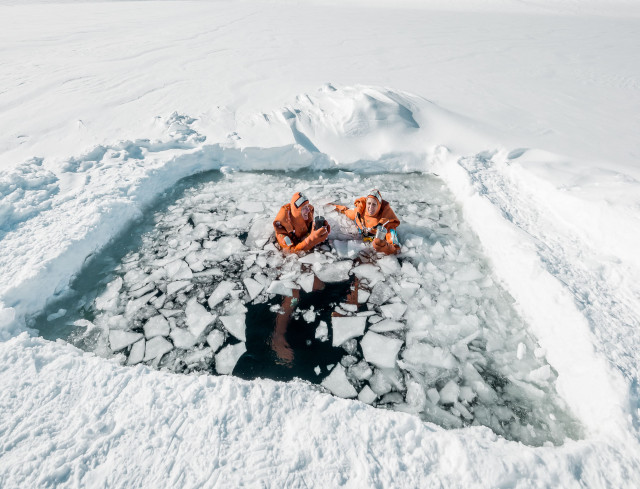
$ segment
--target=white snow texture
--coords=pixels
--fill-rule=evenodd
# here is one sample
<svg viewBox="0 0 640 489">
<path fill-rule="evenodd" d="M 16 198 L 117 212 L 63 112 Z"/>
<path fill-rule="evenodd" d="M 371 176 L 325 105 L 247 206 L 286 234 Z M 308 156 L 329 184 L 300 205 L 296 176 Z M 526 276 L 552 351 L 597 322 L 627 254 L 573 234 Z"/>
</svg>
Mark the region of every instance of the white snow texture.
<svg viewBox="0 0 640 489">
<path fill-rule="evenodd" d="M 308 1 L 177 2 L 0 0 L 0 488 L 45 487 L 399 487 L 636 488 L 640 486 L 640 140 L 640 6 L 631 0 L 490 0 Z M 315 277 L 329 284 L 356 278 L 359 304 L 337 304 L 342 316 L 316 326 L 317 341 L 330 339 L 347 353 L 318 387 L 304 382 L 245 381 L 230 375 L 246 349 L 247 303 L 312 291 Z M 40 336 L 34 319 L 70 291 L 70 285 L 89 261 L 185 177 L 217 169 L 219 180 L 173 204 L 108 277 L 99 276 L 100 295 L 81 299 L 96 319 L 75 321 L 83 335 L 53 342 Z M 349 206 L 371 184 L 391 197 L 400 220 L 401 255 L 354 263 L 369 252 L 345 219 L 323 205 L 336 200 Z M 333 225 L 330 246 L 300 258 L 283 256 L 270 241 L 274 214 L 301 184 Z M 44 323 L 63 324 L 75 311 L 58 306 L 46 312 Z M 225 276 L 226 263 L 239 261 L 236 277 Z M 214 365 L 217 375 L 199 374 L 198 365 Z M 313 324 L 316 314 L 307 310 L 303 319 Z M 547 442 L 532 447 L 542 431 Z M 176 375 L 178 363 L 191 374 Z"/>
</svg>

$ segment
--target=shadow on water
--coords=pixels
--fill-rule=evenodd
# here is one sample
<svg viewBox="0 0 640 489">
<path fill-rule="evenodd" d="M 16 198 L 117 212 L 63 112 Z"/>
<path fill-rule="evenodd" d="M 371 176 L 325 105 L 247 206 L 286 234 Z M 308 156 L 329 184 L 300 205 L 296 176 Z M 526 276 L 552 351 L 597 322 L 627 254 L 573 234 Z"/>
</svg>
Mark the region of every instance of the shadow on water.
<svg viewBox="0 0 640 489">
<path fill-rule="evenodd" d="M 233 374 L 244 379 L 252 379 L 260 377 L 284 381 L 300 378 L 318 384 L 330 370 L 326 367 L 338 363 L 345 353 L 344 349 L 331 346 L 331 334 L 328 341 L 320 342 L 315 337 L 315 331 L 322 320 L 329 325 L 335 304 L 345 301 L 354 280 L 336 284 L 325 284 L 323 289 L 308 293 L 301 291 L 299 298 L 289 298 L 273 300 L 262 304 L 249 305 L 246 320 L 247 351 L 235 367 Z M 300 311 L 313 309 L 316 315 L 313 321 L 307 322 L 300 314 L 295 312 L 296 307 Z M 275 312 L 273 306 L 281 306 Z"/>
</svg>

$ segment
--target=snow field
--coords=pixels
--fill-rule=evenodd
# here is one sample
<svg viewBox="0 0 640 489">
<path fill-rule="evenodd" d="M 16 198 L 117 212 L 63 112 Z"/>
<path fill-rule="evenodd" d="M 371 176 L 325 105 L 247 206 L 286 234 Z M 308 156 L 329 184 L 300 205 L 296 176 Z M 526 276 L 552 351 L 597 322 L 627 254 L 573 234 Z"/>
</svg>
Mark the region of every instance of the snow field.
<svg viewBox="0 0 640 489">
<path fill-rule="evenodd" d="M 336 304 L 330 326 L 333 346 L 345 348 L 345 356 L 321 384 L 338 396 L 410 412 L 449 428 L 481 423 L 504 436 L 531 444 L 562 443 L 567 436 L 579 437 L 580 429 L 552 388 L 556 374 L 544 360 L 544 350 L 538 347 L 509 303 L 508 296 L 496 286 L 470 230 L 460 221 L 459 212 L 438 178 L 415 175 L 362 176 L 341 172 L 300 178 L 272 174 L 230 173 L 190 189 L 164 213 L 156 213 L 154 229 L 143 236 L 141 247 L 128 253 L 114 270 L 100 272 L 98 276 L 113 274 L 106 285 L 93 285 L 99 295 L 87 310 L 86 293 L 60 318 L 44 313 L 36 327 L 45 332 L 56 323 L 80 325 L 69 337 L 77 345 L 107 357 L 122 351 L 121 361 L 130 365 L 141 362 L 176 372 L 200 370 L 229 374 L 244 351 L 246 308 L 307 287 L 314 274 L 325 283 L 340 282 L 355 276 L 356 301 Z M 400 257 L 377 257 L 358 237 L 354 225 L 324 203 L 338 200 L 345 204 L 372 187 L 379 188 L 405 220 L 399 230 L 404 249 Z M 328 244 L 302 257 L 284 255 L 272 245 L 272 220 L 285 196 L 301 188 L 311 197 L 318 215 L 325 214 L 333 228 Z M 322 340 L 325 327 L 312 310 L 296 310 L 293 315 L 303 315 Z"/>
<path fill-rule="evenodd" d="M 516 2 L 421 2 L 408 12 L 396 1 L 391 9 L 215 2 L 128 2 L 1 7 L 2 40 L 0 177 L 0 314 L 0 405 L 0 483 L 3 487 L 109 485 L 117 488 L 138 485 L 320 487 L 637 487 L 639 482 L 637 341 L 633 311 L 637 311 L 637 186 L 638 122 L 638 2 Z M 432 170 L 437 167 L 478 236 L 496 276 L 542 347 L 557 379 L 553 383 L 586 428 L 586 439 L 553 448 L 533 448 L 505 440 L 480 427 L 444 431 L 403 413 L 385 411 L 319 394 L 308 386 L 207 376 L 208 387 L 198 390 L 202 377 L 169 375 L 142 366 L 122 367 L 59 343 L 19 335 L 28 319 L 64 292 L 87 258 L 102 248 L 154 199 L 185 175 L 226 165 L 246 169 L 320 167 L 386 171 Z M 177 110 L 206 141 L 183 145 L 167 134 L 169 114 Z M 411 91 L 430 100 L 392 93 L 400 103 L 395 109 L 383 89 L 342 88 L 359 82 Z M 513 148 L 543 148 L 567 157 L 532 151 L 511 159 Z M 53 325 L 64 315 L 64 307 L 48 311 Z M 315 89 L 329 79 L 335 84 L 325 87 L 321 105 Z M 394 319 L 384 317 L 380 329 L 393 328 Z M 331 323 L 317 333 L 330 339 Z M 531 352 L 517 344 L 515 358 Z M 371 389 L 361 389 L 363 400 L 371 399 Z M 432 403 L 441 392 L 428 389 Z M 367 308 L 366 290 L 357 297 Z M 456 391 L 450 383 L 444 398 Z"/>
</svg>

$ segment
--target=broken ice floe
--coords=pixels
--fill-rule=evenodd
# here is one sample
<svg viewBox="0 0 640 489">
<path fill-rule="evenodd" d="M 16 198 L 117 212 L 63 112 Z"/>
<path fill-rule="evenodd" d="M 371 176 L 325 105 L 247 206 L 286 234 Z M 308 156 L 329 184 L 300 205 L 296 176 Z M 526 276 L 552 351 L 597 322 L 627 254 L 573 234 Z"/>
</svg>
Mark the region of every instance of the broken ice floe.
<svg viewBox="0 0 640 489">
<path fill-rule="evenodd" d="M 342 360 L 334 366 L 313 358 L 314 374 L 324 387 L 335 395 L 378 406 L 410 412 L 447 427 L 482 424 L 507 437 L 534 444 L 550 441 L 557 443 L 579 431 L 553 389 L 556 373 L 544 360 L 544 351 L 535 343 L 511 305 L 509 297 L 492 281 L 475 239 L 459 217 L 457 208 L 435 177 L 371 176 L 356 182 L 342 177 L 303 179 L 282 176 L 229 173 L 222 183 L 206 183 L 190 190 L 156 218 L 155 227 L 142 237 L 142 245 L 125 256 L 93 302 L 87 334 L 103 336 L 92 343 L 97 351 L 100 344 L 132 365 L 143 363 L 178 372 L 198 370 L 230 375 L 248 348 L 247 338 L 253 324 L 247 323 L 251 306 L 263 304 L 278 317 L 299 317 L 310 330 L 310 339 L 341 350 Z M 319 203 L 337 201 L 351 206 L 354 197 L 366 193 L 370 187 L 379 187 L 403 222 L 399 229 L 403 252 L 397 256 L 379 256 L 359 239 L 352 222 Z M 273 243 L 271 222 L 282 202 L 296 189 L 303 189 L 333 227 L 329 241 L 300 257 L 282 254 Z M 330 287 L 350 281 L 352 291 L 334 302 L 299 309 L 295 302 L 301 294 L 317 294 L 317 287 Z M 51 322 L 69 320 L 55 315 L 59 308 L 50 311 Z"/>
</svg>

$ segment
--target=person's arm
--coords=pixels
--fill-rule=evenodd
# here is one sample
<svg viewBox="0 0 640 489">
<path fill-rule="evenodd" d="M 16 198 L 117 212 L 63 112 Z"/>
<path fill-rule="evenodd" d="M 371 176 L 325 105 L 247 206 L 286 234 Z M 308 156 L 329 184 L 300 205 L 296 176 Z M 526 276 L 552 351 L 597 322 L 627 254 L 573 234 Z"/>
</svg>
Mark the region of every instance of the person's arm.
<svg viewBox="0 0 640 489">
<path fill-rule="evenodd" d="M 291 251 L 297 252 L 304 251 L 308 251 L 327 239 L 329 232 L 327 228 L 323 226 L 316 230 L 316 229 L 311 230 L 308 235 L 301 240 L 298 244 L 291 248 Z"/>
<path fill-rule="evenodd" d="M 347 217 L 352 220 L 356 220 L 358 213 L 362 215 L 364 212 L 364 198 L 360 198 L 355 201 L 354 205 L 354 209 L 349 209 L 345 206 L 340 205 L 336 205 L 335 207 L 337 211 L 343 214 Z"/>
<path fill-rule="evenodd" d="M 397 253 L 401 250 L 397 235 L 396 228 L 399 224 L 399 220 L 396 218 L 382 223 L 387 230 L 384 240 L 377 237 L 373 240 L 372 246 L 377 252 L 381 252 L 388 255 Z"/>
</svg>

